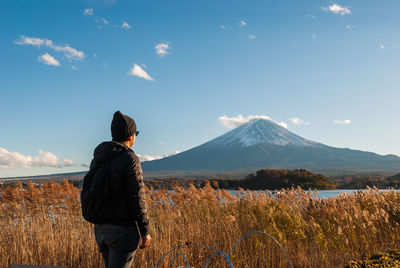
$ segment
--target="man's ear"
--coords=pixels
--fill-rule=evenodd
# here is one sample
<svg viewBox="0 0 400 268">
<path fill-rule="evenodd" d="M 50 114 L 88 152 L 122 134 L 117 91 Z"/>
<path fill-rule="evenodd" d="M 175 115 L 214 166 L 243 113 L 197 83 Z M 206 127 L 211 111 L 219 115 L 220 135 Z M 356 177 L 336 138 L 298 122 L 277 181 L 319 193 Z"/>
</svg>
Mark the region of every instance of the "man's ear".
<svg viewBox="0 0 400 268">
<path fill-rule="evenodd" d="M 133 136 L 129 136 L 128 139 L 128 141 L 133 141 Z"/>
</svg>

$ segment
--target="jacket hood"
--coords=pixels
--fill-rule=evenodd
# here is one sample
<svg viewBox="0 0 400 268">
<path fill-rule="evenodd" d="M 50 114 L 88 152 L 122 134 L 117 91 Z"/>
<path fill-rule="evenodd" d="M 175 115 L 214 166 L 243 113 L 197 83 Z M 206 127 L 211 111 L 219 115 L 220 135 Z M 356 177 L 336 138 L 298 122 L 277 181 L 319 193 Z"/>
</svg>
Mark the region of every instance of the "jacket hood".
<svg viewBox="0 0 400 268">
<path fill-rule="evenodd" d="M 129 151 L 130 149 L 126 146 L 123 144 L 113 141 L 106 141 L 108 142 L 103 142 L 96 147 L 94 151 L 94 157 L 95 161 L 102 162 L 106 161 L 122 151 Z"/>
</svg>

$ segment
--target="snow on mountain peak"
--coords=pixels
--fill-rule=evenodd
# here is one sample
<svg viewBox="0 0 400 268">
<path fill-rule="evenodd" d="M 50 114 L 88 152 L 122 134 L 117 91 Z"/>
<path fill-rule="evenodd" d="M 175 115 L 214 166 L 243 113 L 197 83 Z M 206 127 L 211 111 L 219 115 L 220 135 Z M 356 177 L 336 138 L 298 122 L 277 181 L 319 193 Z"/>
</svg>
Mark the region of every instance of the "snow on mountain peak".
<svg viewBox="0 0 400 268">
<path fill-rule="evenodd" d="M 257 118 L 259 119 L 253 119 L 246 123 L 211 141 L 214 144 L 229 145 L 238 144 L 242 146 L 247 147 L 252 146 L 258 144 L 273 144 L 278 145 L 315 146 L 317 143 L 300 137 L 292 133 L 283 127 L 279 125 L 271 120 Z"/>
<path fill-rule="evenodd" d="M 240 114 L 238 116 L 234 117 L 229 117 L 225 115 L 224 116 L 220 116 L 218 119 L 223 125 L 230 129 L 232 129 L 256 119 L 261 119 L 273 121 L 275 123 L 285 128 L 289 128 L 285 122 L 278 122 L 273 120 L 269 117 L 265 115 L 249 115 L 245 117 Z"/>
</svg>

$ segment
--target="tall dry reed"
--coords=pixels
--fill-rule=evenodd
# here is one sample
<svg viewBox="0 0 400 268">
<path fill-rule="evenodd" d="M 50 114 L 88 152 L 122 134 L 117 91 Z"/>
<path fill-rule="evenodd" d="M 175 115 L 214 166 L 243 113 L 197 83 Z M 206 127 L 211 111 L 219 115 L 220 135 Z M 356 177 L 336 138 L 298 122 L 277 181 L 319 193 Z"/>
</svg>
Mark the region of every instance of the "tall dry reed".
<svg viewBox="0 0 400 268">
<path fill-rule="evenodd" d="M 186 243 L 185 246 L 167 256 L 158 267 L 170 267 L 170 263 L 178 253 L 184 253 L 191 267 L 202 267 L 214 251 L 205 245 L 209 245 L 228 254 L 236 241 L 247 232 L 258 230 L 271 234 L 282 245 L 295 267 L 342 267 L 351 260 L 368 256 L 375 252 L 391 249 L 400 249 L 400 193 L 392 191 L 380 192 L 374 189 L 350 195 L 343 194 L 329 199 L 320 199 L 312 192 L 306 192 L 301 189 L 283 190 L 276 198 L 269 193 L 241 191 L 241 194 L 233 195 L 224 190 L 214 190 L 209 184 L 200 190 L 192 186 L 187 189 L 176 187 L 173 192 L 148 190 L 147 198 L 151 223 L 150 233 L 153 239 L 150 248 L 137 251 L 133 267 L 152 267 L 167 251 Z M 65 181 L 61 184 L 47 182 L 39 186 L 29 183 L 25 188 L 20 185 L 14 188 L 8 187 L 0 190 L 0 267 L 7 267 L 11 264 L 61 265 L 73 268 L 84 267 L 102 267 L 102 260 L 95 243 L 92 225 L 84 221 L 80 215 L 79 190 Z M 287 267 L 287 262 L 279 246 L 266 236 L 256 233 L 243 238 L 232 253 L 230 258 L 234 267 Z M 228 267 L 223 256 L 215 255 L 206 267 Z M 177 267 L 186 263 L 182 255 L 178 255 L 173 266 Z"/>
</svg>

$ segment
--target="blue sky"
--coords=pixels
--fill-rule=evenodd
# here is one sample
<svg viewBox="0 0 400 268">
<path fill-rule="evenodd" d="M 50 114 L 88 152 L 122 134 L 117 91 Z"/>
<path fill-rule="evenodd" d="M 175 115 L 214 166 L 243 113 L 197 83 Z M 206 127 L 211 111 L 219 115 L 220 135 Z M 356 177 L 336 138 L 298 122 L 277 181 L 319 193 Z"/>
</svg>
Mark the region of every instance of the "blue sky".
<svg viewBox="0 0 400 268">
<path fill-rule="evenodd" d="M 285 122 L 290 131 L 306 138 L 329 145 L 371 151 L 381 154 L 400 154 L 398 101 L 400 97 L 400 30 L 400 1 L 291 1 L 287 0 L 273 1 L 216 0 L 143 1 L 101 0 L 71 1 L 40 1 L 0 0 L 0 34 L 0 177 L 69 172 L 86 170 L 96 144 L 110 139 L 110 124 L 114 111 L 119 110 L 133 117 L 141 131 L 133 150 L 146 159 L 189 149 L 224 133 L 231 127 L 247 120 L 251 116 L 266 116 L 278 122 Z"/>
</svg>

